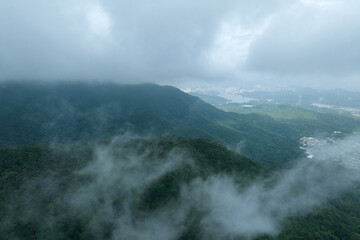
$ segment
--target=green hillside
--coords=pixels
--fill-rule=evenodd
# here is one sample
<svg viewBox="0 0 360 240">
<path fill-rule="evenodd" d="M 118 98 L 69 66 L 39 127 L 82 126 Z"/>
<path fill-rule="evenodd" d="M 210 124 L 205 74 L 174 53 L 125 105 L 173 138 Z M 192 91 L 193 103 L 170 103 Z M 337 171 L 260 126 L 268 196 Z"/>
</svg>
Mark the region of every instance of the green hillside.
<svg viewBox="0 0 360 240">
<path fill-rule="evenodd" d="M 116 227 L 116 219 L 110 216 L 122 217 L 125 207 L 131 207 L 132 217 L 140 221 L 143 215 L 158 211 L 167 205 L 176 207 L 182 186 L 198 178 L 206 179 L 217 174 L 225 174 L 233 177 L 243 186 L 248 185 L 252 180 L 270 175 L 267 171 L 255 163 L 246 158 L 232 152 L 220 145 L 206 140 L 190 140 L 173 137 L 112 143 L 105 141 L 101 143 L 85 143 L 68 146 L 59 145 L 51 147 L 37 145 L 5 148 L 0 148 L 0 217 L 0 239 L 108 239 Z M 107 210 L 112 209 L 106 219 L 99 219 L 97 232 L 89 228 L 92 218 L 97 216 L 97 209 Z M 188 218 L 194 217 L 197 213 L 190 210 Z M 106 155 L 97 156 L 103 149 L 107 149 Z M 132 165 L 128 163 L 134 158 L 138 159 Z M 112 164 L 111 167 L 116 170 L 107 169 L 106 164 Z M 73 202 L 78 200 L 82 202 L 80 206 Z M 135 182 L 125 184 L 121 181 L 133 181 Z M 48 223 L 50 217 L 54 223 Z"/>
<path fill-rule="evenodd" d="M 71 83 L 3 83 L 0 89 L 0 145 L 18 145 L 55 142 L 61 143 L 104 139 L 126 132 L 130 132 L 134 134 L 155 136 L 172 134 L 190 138 L 204 138 L 211 139 L 235 149 L 241 143 L 244 147 L 240 148 L 241 153 L 259 162 L 264 163 L 271 167 L 277 167 L 303 154 L 298 147 L 297 136 L 293 135 L 294 129 L 279 124 L 260 115 L 247 116 L 223 112 L 193 96 L 188 95 L 173 87 L 151 84 L 131 85 Z"/>
<path fill-rule="evenodd" d="M 254 120 L 255 125 L 269 130 L 274 129 L 274 131 L 280 133 L 287 138 L 294 139 L 298 139 L 303 136 L 322 135 L 332 135 L 334 131 L 343 132 L 337 137 L 349 134 L 360 129 L 360 119 L 355 118 L 350 116 L 331 113 L 322 113 L 308 110 L 298 107 L 287 105 L 268 103 L 255 103 L 255 101 L 251 107 L 243 106 L 243 104 L 234 103 L 218 106 L 218 108 L 227 112 L 232 112 L 240 114 L 244 118 L 255 119 L 254 115 L 260 115 L 264 117 L 257 117 L 257 120 Z M 276 130 L 279 128 L 284 130 Z"/>
<path fill-rule="evenodd" d="M 255 102 L 250 102 L 246 104 L 230 103 L 223 105 L 216 106 L 220 109 L 229 112 L 235 112 L 241 114 L 247 114 L 251 113 L 262 114 L 270 117 L 276 120 L 281 120 L 286 121 L 299 119 L 297 120 L 318 120 L 319 114 L 315 112 L 300 108 L 301 107 L 296 107 L 288 105 L 271 103 L 272 102 L 266 103 L 261 103 L 253 101 Z"/>
<path fill-rule="evenodd" d="M 0 152 L 0 239 L 152 239 L 224 239 L 215 235 L 210 238 L 208 234 L 213 230 L 202 227 L 208 213 L 205 203 L 194 201 L 209 187 L 215 187 L 221 183 L 220 179 L 233 179 L 239 192 L 258 182 L 268 182 L 269 187 L 276 183 L 278 177 L 273 178 L 273 174 L 250 160 L 227 149 L 219 144 L 206 140 L 195 139 L 191 140 L 175 137 L 141 139 L 79 143 L 72 145 L 37 145 L 13 147 L 1 147 Z M 357 239 L 360 233 L 359 224 L 360 195 L 355 187 L 354 192 L 346 194 L 332 200 L 324 206 L 313 209 L 312 214 L 289 217 L 282 219 L 280 233 L 272 236 L 263 234 L 242 238 L 240 233 L 232 235 L 231 239 Z M 161 231 L 170 227 L 174 227 L 174 234 Z M 210 183 L 202 188 L 201 182 Z M 219 198 L 227 198 L 225 194 Z"/>
<path fill-rule="evenodd" d="M 313 112 L 299 108 L 282 105 L 259 105 L 251 109 L 246 109 L 233 105 L 225 112 L 210 105 L 173 87 L 151 84 L 131 85 L 71 83 L 2 83 L 0 90 L 0 239 L 109 239 L 113 240 L 132 239 L 190 239 L 194 240 L 211 239 L 217 240 L 228 239 L 274 240 L 297 239 L 358 239 L 360 232 L 360 198 L 358 178 L 349 178 L 354 173 L 337 166 L 309 162 L 301 168 L 296 161 L 289 161 L 303 155 L 299 148 L 298 139 L 303 136 L 342 131 L 341 137 L 359 128 L 359 120 L 339 115 Z M 241 155 L 228 149 L 236 149 Z"/>
</svg>

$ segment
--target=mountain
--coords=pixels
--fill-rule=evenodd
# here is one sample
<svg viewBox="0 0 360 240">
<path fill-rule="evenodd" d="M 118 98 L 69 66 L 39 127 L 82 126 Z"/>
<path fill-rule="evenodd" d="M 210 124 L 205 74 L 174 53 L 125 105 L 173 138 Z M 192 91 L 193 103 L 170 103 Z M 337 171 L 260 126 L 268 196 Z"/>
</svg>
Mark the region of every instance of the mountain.
<svg viewBox="0 0 360 240">
<path fill-rule="evenodd" d="M 143 226 L 143 219 L 153 219 L 154 223 L 148 224 L 158 224 L 157 219 L 152 216 L 162 212 L 173 216 L 178 208 L 184 210 L 184 227 L 180 229 L 183 235 L 195 240 L 197 235 L 192 224 L 198 224 L 202 209 L 183 207 L 184 203 L 194 204 L 183 195 L 184 191 L 183 187 L 202 179 L 209 179 L 214 176 L 226 174 L 235 178 L 243 187 L 248 185 L 251 181 L 269 176 L 269 172 L 250 160 L 233 152 L 218 144 L 207 140 L 188 140 L 176 137 L 168 137 L 144 140 L 91 142 L 72 145 L 55 145 L 51 147 L 42 145 L 34 145 L 15 147 L 0 147 L 0 239 L 109 239 L 115 237 L 116 231 L 121 231 L 119 239 L 136 239 L 127 233 L 133 224 L 121 221 L 132 221 L 136 225 Z M 141 229 L 133 229 L 138 238 L 141 234 Z M 152 236 L 149 232 L 147 237 Z"/>
<path fill-rule="evenodd" d="M 212 141 L 199 139 L 187 139 L 176 137 L 159 137 L 146 139 L 118 139 L 114 141 L 86 142 L 71 144 L 36 145 L 5 147 L 0 147 L 0 239 L 175 239 L 179 240 L 224 239 L 284 240 L 289 239 L 359 239 L 360 200 L 359 188 L 355 188 L 321 207 L 312 208 L 311 214 L 291 214 L 285 218 L 280 215 L 292 211 L 284 200 L 288 200 L 306 206 L 309 202 L 302 203 L 301 192 L 305 191 L 305 197 L 311 197 L 303 186 L 297 186 L 285 195 L 281 192 L 283 183 L 277 176 L 247 158 L 237 154 Z M 281 231 L 272 230 L 272 222 L 281 225 Z M 263 192 L 257 192 L 256 187 L 260 183 L 264 184 Z M 272 189 L 279 196 L 268 194 L 266 189 Z M 315 180 L 321 182 L 318 173 Z M 267 223 L 262 225 L 253 223 Z"/>
<path fill-rule="evenodd" d="M 61 143 L 102 139 L 107 139 L 125 132 L 130 132 L 134 134 L 155 136 L 172 134 L 185 137 L 211 139 L 234 148 L 238 148 L 241 153 L 271 167 L 279 166 L 291 159 L 301 156 L 302 152 L 299 150 L 297 139 L 286 137 L 292 134 L 293 129 L 285 127 L 260 115 L 242 115 L 224 112 L 204 102 L 198 98 L 187 94 L 173 87 L 151 84 L 129 85 L 121 85 L 109 83 L 72 83 L 10 82 L 1 84 L 0 91 L 0 145 L 20 145 L 56 142 Z M 261 124 L 257 124 L 260 120 Z"/>
<path fill-rule="evenodd" d="M 173 87 L 150 84 L 131 85 L 75 83 L 1 83 L 0 92 L 0 239 L 194 239 L 252 239 L 256 240 L 315 239 L 359 239 L 360 199 L 358 173 L 326 161 L 314 161 L 307 159 L 292 163 L 291 167 L 275 171 L 287 161 L 301 155 L 297 140 L 302 134 L 314 131 L 320 124 L 327 131 L 338 130 L 339 126 L 347 125 L 349 131 L 357 126 L 357 121 L 350 119 L 341 123 L 342 117 L 326 119 L 331 115 L 318 115 L 308 111 L 276 106 L 277 111 L 295 112 L 296 125 L 290 122 L 294 119 L 287 115 L 280 119 L 259 112 L 242 114 L 222 111 Z M 240 155 L 219 143 L 238 148 L 247 156 Z M 249 155 L 257 161 L 249 160 Z"/>
</svg>

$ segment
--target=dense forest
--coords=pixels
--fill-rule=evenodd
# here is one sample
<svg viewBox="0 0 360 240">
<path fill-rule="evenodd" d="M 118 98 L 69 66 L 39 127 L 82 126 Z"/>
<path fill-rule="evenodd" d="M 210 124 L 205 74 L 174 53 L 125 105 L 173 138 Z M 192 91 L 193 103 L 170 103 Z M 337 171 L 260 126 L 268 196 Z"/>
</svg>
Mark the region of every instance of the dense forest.
<svg viewBox="0 0 360 240">
<path fill-rule="evenodd" d="M 222 146 L 207 140 L 188 140 L 176 137 L 166 137 L 143 140 L 137 139 L 129 140 L 80 143 L 69 146 L 59 145 L 50 146 L 36 145 L 17 147 L 4 147 L 0 149 L 1 163 L 1 184 L 0 195 L 1 229 L 0 234 L 2 239 L 142 239 L 142 234 L 149 239 L 160 234 L 157 239 L 212 239 L 203 225 L 209 210 L 205 199 L 211 194 L 197 184 L 205 181 L 205 187 L 211 187 L 215 180 L 221 182 L 221 178 L 231 178 L 240 193 L 254 182 L 263 180 L 270 188 L 279 181 L 277 176 L 248 159 L 228 150 Z M 330 201 L 324 206 L 315 206 L 310 215 L 288 216 L 280 219 L 282 225 L 280 234 L 273 238 L 270 234 L 249 233 L 252 239 L 357 239 L 360 235 L 360 196 L 356 187 L 355 191 L 346 193 Z M 243 239 L 240 233 L 229 233 L 225 235 L 215 235 L 214 239 L 222 238 Z M 171 232 L 163 233 L 154 233 L 154 228 L 161 232 L 163 228 L 155 225 L 160 224 Z M 220 191 L 220 197 L 229 197 Z"/>
<path fill-rule="evenodd" d="M 360 186 L 357 172 L 332 163 L 307 159 L 297 160 L 304 155 L 297 140 L 302 136 L 315 134 L 330 134 L 335 130 L 342 131 L 344 137 L 359 127 L 359 121 L 353 118 L 324 113 L 320 114 L 299 109 L 318 118 L 294 124 L 262 114 L 224 112 L 175 88 L 151 84 L 131 85 L 68 83 L 3 83 L 0 91 L 0 239 L 268 239 L 360 239 Z"/>
<path fill-rule="evenodd" d="M 233 149 L 267 167 L 274 169 L 285 164 L 290 160 L 303 156 L 303 152 L 298 147 L 298 139 L 307 135 L 329 133 L 340 130 L 344 133 L 350 133 L 358 129 L 360 121 L 352 118 L 330 114 L 321 114 L 319 121 L 282 122 L 261 114 L 239 114 L 221 111 L 197 98 L 182 92 L 174 87 L 151 84 L 132 85 L 69 83 L 18 83 L 1 83 L 0 94 L 0 145 L 24 145 L 28 144 L 57 142 L 62 143 L 103 139 L 127 132 L 143 136 L 175 135 L 190 138 L 204 138 L 216 141 Z"/>
</svg>

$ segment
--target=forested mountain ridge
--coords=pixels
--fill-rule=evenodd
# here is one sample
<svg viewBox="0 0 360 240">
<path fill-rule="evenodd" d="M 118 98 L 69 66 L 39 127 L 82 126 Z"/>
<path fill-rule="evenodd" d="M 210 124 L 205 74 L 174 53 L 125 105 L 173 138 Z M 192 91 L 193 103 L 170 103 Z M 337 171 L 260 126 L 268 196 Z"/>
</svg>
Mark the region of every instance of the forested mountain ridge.
<svg viewBox="0 0 360 240">
<path fill-rule="evenodd" d="M 319 239 L 355 239 L 359 238 L 360 200 L 356 178 L 349 178 L 340 167 L 305 160 L 281 172 L 271 172 L 268 168 L 280 168 L 285 161 L 301 156 L 297 139 L 308 129 L 309 133 L 318 127 L 307 123 L 298 129 L 290 124 L 277 121 L 270 117 L 252 113 L 248 114 L 226 113 L 173 87 L 150 84 L 131 85 L 75 83 L 1 83 L 0 91 L 0 238 L 9 239 L 147 239 L 258 239 Z M 340 118 L 335 118 L 324 125 L 327 131 L 338 130 Z M 349 131 L 359 125 L 356 120 L 348 119 L 344 123 Z M 247 158 L 230 150 L 219 143 L 234 147 L 239 143 L 240 150 Z M 250 160 L 248 156 L 253 157 L 257 163 Z M 344 184 L 336 185 L 344 179 Z M 178 135 L 183 137 L 162 135 Z"/>
<path fill-rule="evenodd" d="M 279 177 L 250 160 L 208 140 L 167 137 L 129 140 L 125 138 L 113 141 L 85 142 L 68 145 L 56 144 L 51 146 L 39 145 L 0 147 L 0 239 L 134 239 L 145 238 L 189 240 L 212 239 L 254 239 L 258 240 L 315 239 L 357 239 L 360 235 L 359 223 L 360 211 L 358 188 L 353 188 L 354 192 L 349 192 L 321 207 L 315 207 L 310 215 L 296 214 L 277 221 L 276 216 L 283 211 L 287 212 L 288 203 L 277 201 L 282 199 L 282 193 L 277 190 Z M 264 205 L 273 209 L 272 204 L 278 204 L 281 209 L 274 208 L 275 212 L 271 219 L 281 225 L 279 233 L 266 226 L 256 225 L 248 229 L 248 224 L 254 224 L 262 218 L 267 219 L 267 215 L 255 211 L 251 201 L 254 187 L 260 182 L 266 185 L 262 192 L 254 192 L 260 195 Z M 291 201 L 304 191 L 308 191 L 298 187 L 283 196 Z M 275 193 L 281 196 L 268 195 L 267 191 L 271 191 L 275 183 Z M 276 202 L 267 205 L 274 200 L 265 197 L 275 198 Z"/>
<path fill-rule="evenodd" d="M 131 226 L 116 226 L 124 218 L 134 221 L 134 225 L 143 225 L 142 220 L 158 212 L 166 211 L 171 217 L 176 208 L 184 208 L 181 201 L 186 201 L 183 187 L 199 179 L 205 180 L 220 174 L 234 177 L 242 187 L 249 185 L 251 181 L 269 176 L 269 172 L 250 160 L 233 152 L 218 144 L 207 140 L 188 140 L 176 137 L 168 137 L 143 140 L 135 140 L 115 142 L 110 141 L 81 143 L 73 145 L 58 145 L 54 146 L 34 145 L 15 147 L 0 147 L 0 239 L 104 239 L 117 238 L 115 234 L 118 227 L 131 228 Z M 198 239 L 200 232 L 200 227 L 186 223 L 187 220 L 198 225 L 202 209 L 186 209 L 185 224 L 179 231 L 188 239 Z M 119 235 L 119 239 L 128 239 L 125 232 Z M 94 229 L 93 224 L 98 226 Z"/>
<path fill-rule="evenodd" d="M 129 85 L 122 85 L 107 83 L 50 83 L 30 82 L 28 83 L 2 83 L 0 90 L 0 145 L 20 145 L 37 143 L 86 141 L 100 139 L 104 139 L 129 131 L 135 134 L 156 136 L 161 135 L 173 134 L 184 137 L 212 139 L 235 148 L 240 142 L 245 146 L 240 150 L 243 154 L 260 162 L 277 165 L 302 154 L 298 147 L 297 139 L 288 137 L 293 129 L 279 126 L 275 127 L 276 123 L 259 115 L 249 116 L 223 112 L 208 104 L 173 87 L 151 84 Z M 262 124 L 255 124 L 258 120 Z"/>
</svg>

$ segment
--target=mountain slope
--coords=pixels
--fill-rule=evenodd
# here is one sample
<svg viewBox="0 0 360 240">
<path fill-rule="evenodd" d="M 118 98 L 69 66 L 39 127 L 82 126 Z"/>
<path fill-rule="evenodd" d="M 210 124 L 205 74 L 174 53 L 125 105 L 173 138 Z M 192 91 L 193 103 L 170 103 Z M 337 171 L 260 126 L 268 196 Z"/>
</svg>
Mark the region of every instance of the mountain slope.
<svg viewBox="0 0 360 240">
<path fill-rule="evenodd" d="M 263 183 L 271 188 L 278 178 L 270 180 L 274 175 L 254 162 L 229 150 L 218 144 L 207 140 L 172 137 L 144 139 L 79 143 L 72 145 L 38 145 L 0 148 L 0 214 L 0 239 L 152 239 L 190 239 L 194 240 L 207 239 L 252 239 L 261 240 L 280 239 L 358 239 L 360 232 L 359 226 L 359 188 L 353 188 L 351 192 L 332 200 L 323 207 L 316 207 L 310 215 L 290 216 L 277 223 L 282 226 L 281 232 L 265 236 L 260 230 L 257 234 L 247 235 L 249 224 L 240 221 L 253 223 L 259 213 L 245 210 L 253 208 L 251 194 L 258 183 Z M 267 202 L 269 195 L 260 193 L 262 203 L 266 206 L 271 207 Z M 299 188 L 290 190 L 294 199 L 302 190 Z M 227 229 L 221 228 L 224 224 L 235 231 L 227 235 Z M 221 225 L 206 225 L 209 220 Z M 235 191 L 235 196 L 227 195 L 229 190 Z M 288 204 L 280 202 L 285 209 Z M 243 192 L 250 198 L 243 198 Z M 266 224 L 259 229 L 267 229 Z M 256 225 L 250 227 L 256 229 L 260 226 Z M 237 207 L 242 209 L 239 214 Z M 271 219 L 276 217 L 276 211 Z"/>
<path fill-rule="evenodd" d="M 243 154 L 256 160 L 274 166 L 285 162 L 301 155 L 297 141 L 293 139 L 286 138 L 282 131 L 290 130 L 286 128 L 269 131 L 272 127 L 267 128 L 254 124 L 254 119 L 264 118 L 259 115 L 250 120 L 245 116 L 221 111 L 210 105 L 173 87 L 151 84 L 129 85 L 73 83 L 33 83 L 2 83 L 0 90 L 0 145 L 16 145 L 37 143 L 64 142 L 97 139 L 105 139 L 127 131 L 142 135 L 156 135 L 173 134 L 185 137 L 212 139 L 235 148 L 240 143 L 246 145 L 240 149 Z"/>
<path fill-rule="evenodd" d="M 183 186 L 200 179 L 207 179 L 220 174 L 232 176 L 244 186 L 248 185 L 252 180 L 265 177 L 269 174 L 268 171 L 246 158 L 228 150 L 221 145 L 205 140 L 189 140 L 173 137 L 123 142 L 86 143 L 71 145 L 42 146 L 38 145 L 18 147 L 0 148 L 0 223 L 0 239 L 135 239 L 141 236 L 141 229 L 136 230 L 136 225 L 145 226 L 142 219 L 150 219 L 155 228 L 159 229 L 158 220 L 152 216 L 162 212 L 171 215 L 165 217 L 168 225 L 171 216 L 179 216 L 175 208 L 181 208 L 186 214 L 181 221 L 193 221 L 197 223 L 201 209 L 195 210 L 182 206 L 182 202 L 193 204 L 185 198 Z M 185 226 L 178 229 L 179 234 L 189 227 Z M 149 232 L 146 236 L 157 236 Z M 123 232 L 116 238 L 117 231 Z"/>
</svg>

